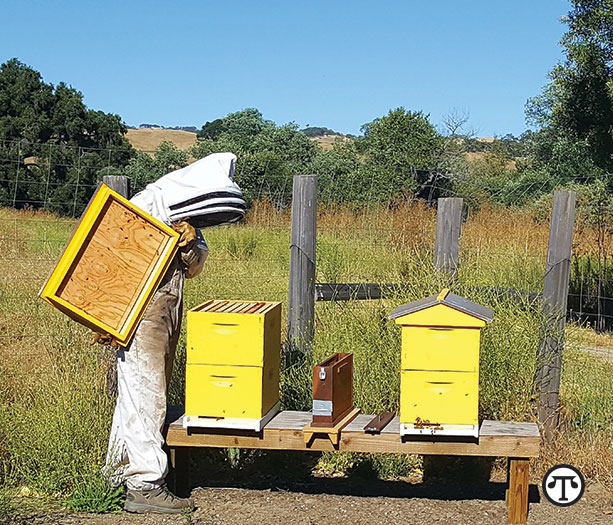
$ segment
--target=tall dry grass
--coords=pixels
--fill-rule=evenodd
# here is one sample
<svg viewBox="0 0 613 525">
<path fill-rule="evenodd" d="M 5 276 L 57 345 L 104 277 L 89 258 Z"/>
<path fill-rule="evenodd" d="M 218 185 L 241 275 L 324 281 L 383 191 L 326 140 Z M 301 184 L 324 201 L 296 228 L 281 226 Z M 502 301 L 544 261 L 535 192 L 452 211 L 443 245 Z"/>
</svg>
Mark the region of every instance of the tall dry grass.
<svg viewBox="0 0 613 525">
<path fill-rule="evenodd" d="M 76 222 L 48 214 L 0 209 L 0 475 L 6 484 L 24 484 L 49 492 L 69 492 L 76 483 L 95 476 L 103 459 L 113 403 L 106 391 L 106 373 L 100 351 L 87 345 L 88 332 L 37 298 L 39 289 Z M 398 408 L 400 332 L 386 317 L 396 305 L 440 291 L 446 280 L 434 272 L 432 261 L 436 212 L 422 204 L 402 204 L 357 209 L 347 206 L 320 207 L 318 214 L 317 281 L 404 283 L 402 294 L 379 301 L 316 304 L 316 335 L 312 358 L 286 364 L 281 380 L 284 407 L 308 409 L 311 403 L 311 365 L 337 351 L 355 353 L 355 402 L 365 413 Z M 453 291 L 495 309 L 495 320 L 484 331 L 481 351 L 480 414 L 481 418 L 534 419 L 531 385 L 542 319 L 532 307 L 496 297 L 487 287 L 509 287 L 540 292 L 544 273 L 549 225 L 527 210 L 507 210 L 487 207 L 470 215 L 462 230 L 460 275 Z M 278 300 L 287 303 L 291 214 L 266 202 L 256 202 L 243 225 L 213 229 L 204 233 L 211 251 L 203 276 L 186 282 L 185 310 L 211 298 Z M 561 396 L 565 418 L 556 447 L 547 447 L 535 465 L 537 474 L 559 458 L 581 458 L 580 465 L 588 475 L 613 485 L 613 457 L 600 453 L 610 447 L 613 434 L 611 367 L 600 359 L 586 359 L 580 347 L 587 331 L 569 328 L 568 339 L 571 348 L 565 356 Z M 183 329 L 171 386 L 170 403 L 183 403 L 185 348 L 185 334 Z M 415 467 L 415 460 L 370 458 L 379 475 L 400 475 Z M 579 248 L 592 239 L 589 228 L 574 240 Z M 339 457 L 331 461 L 355 463 Z"/>
</svg>

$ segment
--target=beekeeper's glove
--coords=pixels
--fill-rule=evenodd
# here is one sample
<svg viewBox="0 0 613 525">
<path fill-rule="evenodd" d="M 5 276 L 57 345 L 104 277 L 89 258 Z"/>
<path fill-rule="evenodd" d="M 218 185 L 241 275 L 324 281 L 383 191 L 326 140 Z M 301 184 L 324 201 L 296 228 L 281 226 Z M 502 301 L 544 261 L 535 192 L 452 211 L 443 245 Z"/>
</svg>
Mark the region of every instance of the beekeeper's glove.
<svg viewBox="0 0 613 525">
<path fill-rule="evenodd" d="M 173 224 L 173 229 L 180 234 L 178 246 L 186 250 L 190 249 L 195 244 L 197 240 L 197 236 L 195 228 L 186 221 L 184 220 Z"/>
<path fill-rule="evenodd" d="M 116 349 L 119 349 L 119 345 L 117 341 L 109 334 L 104 334 L 97 332 L 92 332 L 91 340 L 90 341 L 90 345 L 98 344 L 111 346 Z"/>
</svg>

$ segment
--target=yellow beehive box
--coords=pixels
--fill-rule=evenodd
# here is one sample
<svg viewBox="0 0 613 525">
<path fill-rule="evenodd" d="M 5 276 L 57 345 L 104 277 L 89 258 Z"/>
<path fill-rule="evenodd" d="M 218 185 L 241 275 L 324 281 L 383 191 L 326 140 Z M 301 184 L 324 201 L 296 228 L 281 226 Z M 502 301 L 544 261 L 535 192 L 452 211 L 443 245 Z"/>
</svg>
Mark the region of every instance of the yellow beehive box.
<svg viewBox="0 0 613 525">
<path fill-rule="evenodd" d="M 151 216 L 102 183 L 93 196 L 53 270 L 38 295 L 42 298 L 75 320 L 94 330 L 112 335 L 121 346 L 127 346 L 144 312 L 177 250 L 178 234 L 171 228 Z"/>
<path fill-rule="evenodd" d="M 478 401 L 480 332 L 487 322 L 493 320 L 493 311 L 454 294 L 445 289 L 439 294 L 398 307 L 389 317 L 402 326 L 400 409 L 401 434 L 469 435 L 478 437 Z"/>
<path fill-rule="evenodd" d="M 184 426 L 191 426 L 253 429 L 259 431 L 279 409 L 279 378 L 281 335 L 281 304 L 277 302 L 232 301 L 211 300 L 189 311 L 187 317 L 186 405 Z"/>
</svg>

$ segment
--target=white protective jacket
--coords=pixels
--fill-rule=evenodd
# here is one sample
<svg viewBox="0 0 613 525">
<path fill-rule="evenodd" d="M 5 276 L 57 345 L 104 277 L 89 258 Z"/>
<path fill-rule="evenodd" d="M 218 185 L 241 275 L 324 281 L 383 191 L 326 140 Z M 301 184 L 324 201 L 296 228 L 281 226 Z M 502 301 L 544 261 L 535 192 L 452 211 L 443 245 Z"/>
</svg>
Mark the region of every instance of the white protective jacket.
<svg viewBox="0 0 613 525">
<path fill-rule="evenodd" d="M 182 318 L 183 280 L 200 274 L 209 251 L 199 230 L 198 243 L 188 250 L 180 250 L 173 260 L 127 348 L 117 352 L 118 395 L 112 425 L 106 462 L 103 472 L 114 487 L 125 483 L 131 490 L 146 490 L 156 488 L 163 484 L 168 471 L 167 457 L 162 448 L 163 444 L 162 429 L 166 414 L 166 399 Z M 235 222 L 245 215 L 245 204 L 240 190 L 233 180 L 236 158 L 231 152 L 209 155 L 187 167 L 164 176 L 133 197 L 132 202 L 151 215 L 168 225 L 187 219 L 196 229 Z"/>
</svg>

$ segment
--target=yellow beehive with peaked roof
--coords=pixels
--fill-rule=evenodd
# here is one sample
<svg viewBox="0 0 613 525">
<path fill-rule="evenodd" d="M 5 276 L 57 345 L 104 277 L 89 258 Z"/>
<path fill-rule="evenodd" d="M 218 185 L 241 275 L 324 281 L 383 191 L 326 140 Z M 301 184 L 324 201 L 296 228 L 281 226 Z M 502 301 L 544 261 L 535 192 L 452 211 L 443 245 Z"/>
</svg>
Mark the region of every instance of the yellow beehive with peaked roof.
<svg viewBox="0 0 613 525">
<path fill-rule="evenodd" d="M 402 326 L 400 409 L 401 434 L 478 435 L 479 355 L 481 329 L 493 318 L 493 311 L 445 290 L 440 293 L 399 307 L 388 317 Z"/>
</svg>

